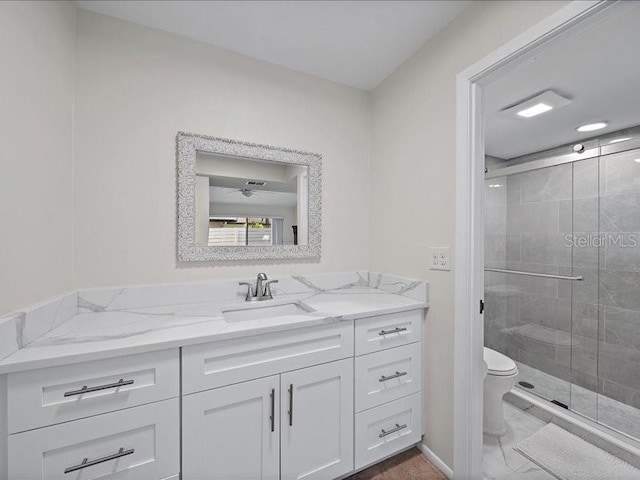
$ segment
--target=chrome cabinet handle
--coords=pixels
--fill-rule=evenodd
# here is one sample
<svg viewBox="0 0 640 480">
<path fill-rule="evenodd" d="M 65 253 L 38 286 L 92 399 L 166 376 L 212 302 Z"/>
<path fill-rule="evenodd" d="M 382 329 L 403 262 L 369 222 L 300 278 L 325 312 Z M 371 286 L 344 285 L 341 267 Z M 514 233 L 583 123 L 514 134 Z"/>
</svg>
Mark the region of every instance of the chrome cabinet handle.
<svg viewBox="0 0 640 480">
<path fill-rule="evenodd" d="M 271 402 L 270 420 L 271 424 L 271 432 L 275 432 L 275 389 L 272 389 L 270 394 Z"/>
<path fill-rule="evenodd" d="M 102 463 L 120 458 L 134 453 L 135 449 L 131 449 L 125 450 L 122 446 L 117 453 L 113 454 L 93 460 L 89 460 L 86 456 L 81 463 L 77 465 L 66 468 L 63 472 L 66 474 L 89 467 Z"/>
<path fill-rule="evenodd" d="M 392 434 L 408 427 L 407 426 L 406 424 L 400 425 L 396 423 L 396 425 L 393 429 L 386 431 L 383 429 L 381 429 L 381 433 L 379 434 L 379 438 L 382 438 L 388 435 Z"/>
<path fill-rule="evenodd" d="M 387 376 L 384 376 L 384 375 L 379 378 L 379 382 L 383 382 L 396 378 L 407 375 L 407 372 L 400 372 L 396 371 L 395 374 Z"/>
<path fill-rule="evenodd" d="M 383 330 L 379 332 L 379 335 L 382 336 L 390 334 L 397 333 L 404 331 L 408 330 L 407 329 L 406 327 L 397 327 L 392 330 L 388 330 L 388 331 Z"/>
<path fill-rule="evenodd" d="M 293 384 L 290 384 L 288 391 L 289 393 L 289 400 L 290 408 L 288 412 L 289 416 L 289 426 L 292 426 L 293 422 Z"/>
<path fill-rule="evenodd" d="M 67 392 L 64 393 L 64 397 L 79 395 L 86 393 L 98 391 L 108 389 L 117 388 L 122 386 L 131 385 L 134 383 L 134 379 L 128 380 L 120 379 L 119 381 L 111 384 L 101 385 L 102 386 L 89 387 L 85 384 L 81 389 Z"/>
</svg>

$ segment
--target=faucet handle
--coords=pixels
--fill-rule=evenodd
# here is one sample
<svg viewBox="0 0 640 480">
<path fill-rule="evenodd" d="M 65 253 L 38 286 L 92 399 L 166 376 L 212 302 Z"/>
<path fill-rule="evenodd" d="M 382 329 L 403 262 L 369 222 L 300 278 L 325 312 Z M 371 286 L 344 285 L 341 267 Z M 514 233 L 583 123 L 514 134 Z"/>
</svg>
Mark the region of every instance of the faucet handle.
<svg viewBox="0 0 640 480">
<path fill-rule="evenodd" d="M 271 284 L 276 283 L 278 283 L 278 280 L 270 280 L 266 282 L 265 283 L 265 291 L 264 296 L 272 299 Z"/>
<path fill-rule="evenodd" d="M 247 292 L 245 299 L 245 301 L 249 301 L 251 298 L 256 296 L 254 291 L 254 287 L 251 283 L 247 282 L 239 282 L 240 287 L 241 286 L 246 286 L 248 287 Z"/>
</svg>

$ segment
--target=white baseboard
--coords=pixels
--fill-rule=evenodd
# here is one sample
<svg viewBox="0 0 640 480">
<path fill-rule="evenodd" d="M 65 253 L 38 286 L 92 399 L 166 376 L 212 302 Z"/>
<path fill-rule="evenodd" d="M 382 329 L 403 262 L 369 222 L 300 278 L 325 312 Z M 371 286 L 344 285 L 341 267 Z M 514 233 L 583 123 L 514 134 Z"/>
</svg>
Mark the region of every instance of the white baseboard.
<svg viewBox="0 0 640 480">
<path fill-rule="evenodd" d="M 453 472 L 451 468 L 444 462 L 431 450 L 421 442 L 417 444 L 418 448 L 426 458 L 428 460 L 441 470 L 449 479 L 453 479 Z"/>
</svg>

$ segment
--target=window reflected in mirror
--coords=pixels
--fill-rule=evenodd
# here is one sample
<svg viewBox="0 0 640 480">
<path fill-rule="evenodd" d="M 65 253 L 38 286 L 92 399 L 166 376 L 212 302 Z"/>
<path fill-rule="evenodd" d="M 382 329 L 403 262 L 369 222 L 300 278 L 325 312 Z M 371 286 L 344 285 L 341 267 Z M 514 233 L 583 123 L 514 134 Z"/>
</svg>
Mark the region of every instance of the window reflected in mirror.
<svg viewBox="0 0 640 480">
<path fill-rule="evenodd" d="M 307 166 L 218 155 L 198 152 L 196 163 L 196 239 L 199 246 L 258 246 L 307 245 L 308 197 L 308 170 Z"/>
<path fill-rule="evenodd" d="M 285 241 L 284 221 L 283 217 L 250 218 L 244 217 L 214 216 L 209 218 L 209 229 L 208 246 L 269 246 L 287 244 L 295 244 L 295 233 L 291 233 L 288 237 L 292 237 L 292 240 L 288 238 Z M 292 231 L 297 227 L 293 224 Z"/>
</svg>

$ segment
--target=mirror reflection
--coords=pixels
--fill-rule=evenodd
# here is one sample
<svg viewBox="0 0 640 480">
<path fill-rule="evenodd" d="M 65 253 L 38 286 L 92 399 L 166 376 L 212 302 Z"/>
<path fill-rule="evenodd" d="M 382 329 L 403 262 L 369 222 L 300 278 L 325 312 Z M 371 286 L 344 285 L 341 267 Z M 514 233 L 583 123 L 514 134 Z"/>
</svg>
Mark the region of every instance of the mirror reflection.
<svg viewBox="0 0 640 480">
<path fill-rule="evenodd" d="M 251 246 L 306 245 L 308 241 L 308 166 L 198 152 L 196 156 L 196 244 L 200 246 Z"/>
</svg>

